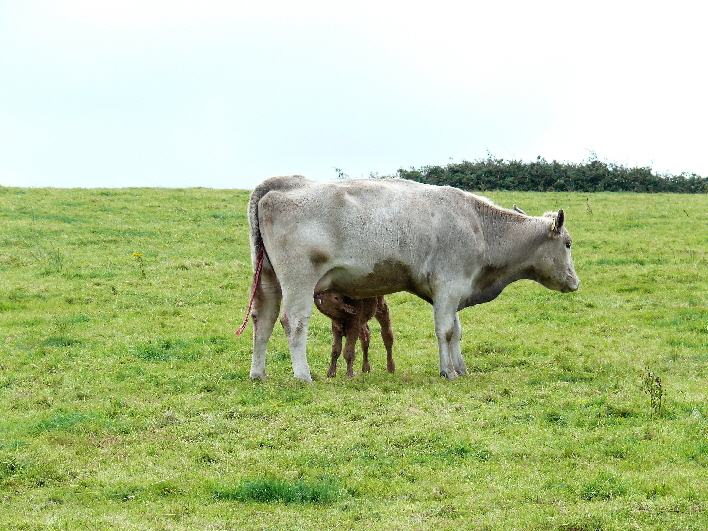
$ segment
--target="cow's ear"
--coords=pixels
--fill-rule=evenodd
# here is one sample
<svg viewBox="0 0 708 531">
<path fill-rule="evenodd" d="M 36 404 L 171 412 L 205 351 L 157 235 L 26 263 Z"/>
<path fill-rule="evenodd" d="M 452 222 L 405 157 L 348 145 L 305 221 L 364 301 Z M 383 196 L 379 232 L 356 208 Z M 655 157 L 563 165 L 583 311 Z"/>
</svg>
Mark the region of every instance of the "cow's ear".
<svg viewBox="0 0 708 531">
<path fill-rule="evenodd" d="M 564 213 L 563 209 L 560 209 L 557 214 L 553 219 L 553 222 L 551 228 L 552 232 L 559 234 L 563 226 L 564 222 Z"/>
<path fill-rule="evenodd" d="M 527 215 L 526 213 L 515 204 L 514 203 L 513 208 L 514 211 L 523 215 Z"/>
</svg>

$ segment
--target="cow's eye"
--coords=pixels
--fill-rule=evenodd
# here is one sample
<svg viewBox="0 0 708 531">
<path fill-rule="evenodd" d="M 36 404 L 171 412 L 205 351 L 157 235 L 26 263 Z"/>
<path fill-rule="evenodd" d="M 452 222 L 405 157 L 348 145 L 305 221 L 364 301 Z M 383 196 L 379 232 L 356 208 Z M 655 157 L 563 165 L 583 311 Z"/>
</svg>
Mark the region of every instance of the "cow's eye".
<svg viewBox="0 0 708 531">
<path fill-rule="evenodd" d="M 571 246 L 572 244 L 569 240 L 565 245 L 567 249 L 571 249 Z"/>
</svg>

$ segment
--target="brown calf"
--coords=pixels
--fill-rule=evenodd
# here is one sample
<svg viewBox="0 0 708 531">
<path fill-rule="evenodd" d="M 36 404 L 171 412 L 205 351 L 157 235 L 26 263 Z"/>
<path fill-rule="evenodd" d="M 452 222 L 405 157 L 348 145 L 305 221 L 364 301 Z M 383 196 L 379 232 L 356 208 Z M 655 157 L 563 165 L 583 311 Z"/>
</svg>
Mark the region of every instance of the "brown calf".
<svg viewBox="0 0 708 531">
<path fill-rule="evenodd" d="M 327 290 L 315 294 L 315 304 L 319 311 L 331 319 L 333 339 L 331 358 L 331 363 L 327 376 L 335 377 L 337 361 L 342 351 L 342 337 L 347 337 L 346 343 L 344 347 L 344 358 L 347 362 L 346 377 L 352 377 L 356 343 L 360 338 L 363 353 L 362 372 L 370 372 L 370 366 L 368 358 L 368 351 L 370 339 L 370 330 L 367 323 L 374 316 L 381 325 L 381 333 L 387 352 L 387 371 L 392 374 L 395 370 L 395 364 L 392 357 L 392 348 L 394 339 L 388 305 L 383 296 L 360 299 L 351 299 L 334 290 Z"/>
</svg>

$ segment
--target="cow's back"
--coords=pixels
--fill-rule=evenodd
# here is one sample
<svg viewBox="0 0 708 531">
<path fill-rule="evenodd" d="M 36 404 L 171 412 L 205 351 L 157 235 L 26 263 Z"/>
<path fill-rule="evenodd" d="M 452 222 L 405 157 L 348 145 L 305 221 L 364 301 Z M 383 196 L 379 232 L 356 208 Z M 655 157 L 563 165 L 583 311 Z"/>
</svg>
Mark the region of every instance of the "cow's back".
<svg viewBox="0 0 708 531">
<path fill-rule="evenodd" d="M 397 248 L 423 244 L 433 235 L 437 240 L 454 229 L 454 224 L 468 225 L 469 215 L 459 215 L 466 208 L 464 193 L 449 187 L 436 187 L 399 179 L 376 180 L 372 179 L 323 182 L 284 178 L 285 186 L 271 189 L 260 203 L 261 222 L 276 233 L 298 232 L 297 244 L 319 244 L 322 237 L 335 237 L 340 247 L 362 250 L 361 246 L 369 242 L 376 244 L 383 250 L 390 249 L 392 243 Z"/>
<path fill-rule="evenodd" d="M 463 240 L 469 246 L 476 222 L 469 203 L 476 200 L 475 196 L 452 188 L 431 186 L 399 179 L 374 180 L 370 179 L 321 182 L 304 179 L 276 178 L 276 183 L 259 202 L 258 214 L 266 249 L 278 249 L 282 256 L 271 256 L 275 268 L 318 268 L 323 277 L 316 289 L 337 289 L 354 297 L 366 297 L 410 290 L 428 299 L 429 289 L 422 285 L 429 280 L 430 272 L 451 264 L 447 256 L 454 256 Z"/>
<path fill-rule="evenodd" d="M 419 184 L 401 180 L 347 180 L 330 182 L 307 181 L 307 185 L 285 189 L 272 189 L 259 203 L 259 218 L 265 237 L 273 239 L 276 247 L 287 242 L 289 247 L 296 246 L 314 253 L 311 259 L 323 261 L 327 259 L 345 260 L 350 256 L 355 261 L 365 261 L 368 255 L 378 262 L 383 258 L 396 258 L 395 253 L 404 251 L 414 244 L 420 246 L 431 231 L 430 218 L 425 202 L 421 202 Z"/>
</svg>

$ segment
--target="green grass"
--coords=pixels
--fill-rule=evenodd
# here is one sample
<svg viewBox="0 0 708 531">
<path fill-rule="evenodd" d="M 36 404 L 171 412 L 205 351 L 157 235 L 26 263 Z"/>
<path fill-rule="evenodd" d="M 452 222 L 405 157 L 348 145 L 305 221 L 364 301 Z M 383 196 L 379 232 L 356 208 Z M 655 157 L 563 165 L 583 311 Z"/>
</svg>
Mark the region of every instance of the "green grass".
<svg viewBox="0 0 708 531">
<path fill-rule="evenodd" d="M 308 484 L 300 481 L 293 483 L 289 483 L 277 480 L 258 479 L 254 480 L 244 480 L 234 488 L 213 488 L 214 497 L 221 500 L 233 500 L 241 502 L 251 502 L 268 503 L 277 502 L 302 504 L 307 503 L 331 503 L 339 497 L 336 487 L 325 481 L 315 484 Z"/>
<path fill-rule="evenodd" d="M 501 206 L 517 204 L 530 214 L 565 207 L 581 286 L 576 294 L 559 294 L 527 281 L 512 285 L 494 302 L 461 312 L 464 353 L 471 375 L 449 382 L 439 377 L 431 307 L 406 293 L 388 296 L 394 326 L 397 373 L 385 373 L 385 354 L 376 323 L 372 326 L 372 373 L 326 380 L 331 339 L 328 321 L 314 314 L 307 349 L 316 384 L 307 386 L 293 380 L 284 332 L 277 327 L 268 351 L 268 382 L 250 382 L 251 327 L 239 339 L 233 334 L 244 317 L 251 277 L 246 220 L 247 192 L 198 189 L 65 190 L 0 188 L 0 528 L 33 530 L 190 529 L 432 529 L 545 530 L 704 529 L 708 527 L 708 255 L 708 202 L 703 195 L 488 193 Z M 647 385 L 649 371 L 660 378 L 661 406 L 657 406 L 658 384 Z"/>
</svg>

